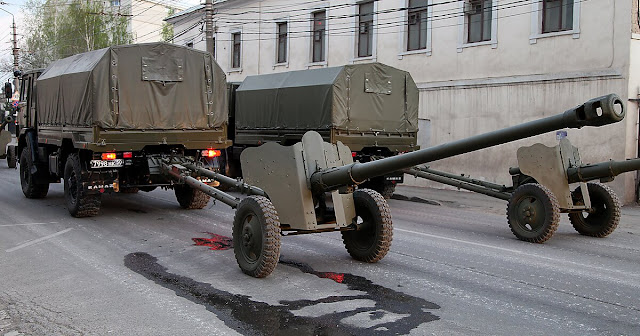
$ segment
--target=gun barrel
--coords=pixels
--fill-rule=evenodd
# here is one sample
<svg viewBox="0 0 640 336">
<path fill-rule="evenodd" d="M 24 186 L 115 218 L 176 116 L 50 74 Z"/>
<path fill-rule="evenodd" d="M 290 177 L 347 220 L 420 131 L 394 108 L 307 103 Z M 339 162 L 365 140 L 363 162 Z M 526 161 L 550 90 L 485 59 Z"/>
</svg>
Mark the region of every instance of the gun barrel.
<svg viewBox="0 0 640 336">
<path fill-rule="evenodd" d="M 581 128 L 585 126 L 601 126 L 621 121 L 625 115 L 624 103 L 615 93 L 605 96 L 590 100 L 579 106 L 557 115 L 533 121 L 491 132 L 420 150 L 396 156 L 364 163 L 356 163 L 349 165 L 316 172 L 311 177 L 311 187 L 317 191 L 327 191 L 334 190 L 343 186 L 363 182 L 367 179 L 418 165 L 502 144 L 564 128 Z"/>
<path fill-rule="evenodd" d="M 640 158 L 633 159 L 629 159 L 624 161 L 611 161 L 577 167 L 572 167 L 567 169 L 567 174 L 569 183 L 584 182 L 599 179 L 612 178 L 620 174 L 631 171 L 640 170 Z"/>
</svg>

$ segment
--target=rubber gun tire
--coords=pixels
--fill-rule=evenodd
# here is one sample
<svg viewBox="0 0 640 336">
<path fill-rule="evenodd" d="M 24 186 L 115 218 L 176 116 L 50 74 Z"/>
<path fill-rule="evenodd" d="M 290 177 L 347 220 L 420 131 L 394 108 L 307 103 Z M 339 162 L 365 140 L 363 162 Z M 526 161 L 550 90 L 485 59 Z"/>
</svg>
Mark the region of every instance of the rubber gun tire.
<svg viewBox="0 0 640 336">
<path fill-rule="evenodd" d="M 621 205 L 619 200 L 612 189 L 605 185 L 598 183 L 587 183 L 587 186 L 593 211 L 591 212 L 586 212 L 586 218 L 584 212 L 567 214 L 571 223 L 576 231 L 583 235 L 601 238 L 610 235 L 617 227 L 620 220 L 620 211 Z M 572 194 L 575 203 L 582 201 L 582 190 L 578 187 Z"/>
<path fill-rule="evenodd" d="M 233 224 L 233 236 L 234 254 L 239 266 L 244 273 L 257 278 L 262 278 L 271 274 L 277 265 L 279 259 L 281 243 L 281 232 L 279 218 L 275 208 L 268 198 L 261 196 L 249 196 L 241 201 L 236 211 Z"/>
<path fill-rule="evenodd" d="M 389 250 L 391 245 L 393 230 L 391 215 L 389 207 L 383 196 L 379 193 L 370 189 L 358 189 L 353 193 L 356 215 L 362 221 L 360 230 L 343 231 L 342 236 L 344 244 L 348 252 L 354 259 L 365 262 L 374 263 L 385 257 Z"/>
<path fill-rule="evenodd" d="M 543 243 L 552 237 L 557 229 L 560 218 L 560 213 L 558 201 L 551 191 L 545 187 L 539 184 L 526 184 L 517 188 L 509 201 L 507 209 L 507 216 L 510 229 L 517 238 L 524 241 L 535 243 Z"/>
</svg>

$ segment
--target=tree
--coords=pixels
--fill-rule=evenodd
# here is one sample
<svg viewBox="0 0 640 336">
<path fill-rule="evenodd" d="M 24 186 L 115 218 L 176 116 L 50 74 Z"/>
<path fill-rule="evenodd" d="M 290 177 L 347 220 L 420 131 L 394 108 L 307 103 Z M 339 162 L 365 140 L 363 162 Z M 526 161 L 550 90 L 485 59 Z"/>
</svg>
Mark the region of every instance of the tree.
<svg viewBox="0 0 640 336">
<path fill-rule="evenodd" d="M 169 24 L 165 21 L 162 25 L 161 37 L 164 42 L 172 43 L 174 38 L 174 32 L 173 25 Z M 176 11 L 175 8 L 169 7 L 167 16 L 169 17 L 173 15 Z"/>
<path fill-rule="evenodd" d="M 127 32 L 128 22 L 127 13 L 122 13 L 114 8 L 105 6 L 104 2 L 89 0 L 30 0 L 25 4 L 26 32 L 22 55 L 22 66 L 27 69 L 44 67 L 52 61 L 79 53 L 102 48 L 114 45 L 131 43 L 132 39 L 131 34 Z"/>
</svg>

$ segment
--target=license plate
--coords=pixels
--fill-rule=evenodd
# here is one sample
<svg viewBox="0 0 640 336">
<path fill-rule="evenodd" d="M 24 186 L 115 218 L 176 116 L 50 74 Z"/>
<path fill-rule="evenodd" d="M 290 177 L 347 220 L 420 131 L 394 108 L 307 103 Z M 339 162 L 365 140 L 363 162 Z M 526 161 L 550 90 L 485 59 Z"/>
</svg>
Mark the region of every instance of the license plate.
<svg viewBox="0 0 640 336">
<path fill-rule="evenodd" d="M 123 167 L 124 165 L 124 160 L 122 159 L 115 159 L 113 160 L 91 160 L 90 163 L 91 168 L 95 169 L 96 168 L 106 168 Z"/>
<path fill-rule="evenodd" d="M 402 182 L 403 178 L 402 176 L 387 176 L 385 177 L 386 181 L 391 181 Z"/>
</svg>

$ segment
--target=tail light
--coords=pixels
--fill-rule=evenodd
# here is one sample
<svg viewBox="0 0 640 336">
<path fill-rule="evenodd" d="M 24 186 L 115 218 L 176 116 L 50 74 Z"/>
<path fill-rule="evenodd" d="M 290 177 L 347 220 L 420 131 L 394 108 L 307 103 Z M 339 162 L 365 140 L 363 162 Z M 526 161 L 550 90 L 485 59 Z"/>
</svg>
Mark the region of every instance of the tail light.
<svg viewBox="0 0 640 336">
<path fill-rule="evenodd" d="M 220 150 L 208 149 L 207 149 L 202 151 L 202 156 L 205 157 L 210 158 L 214 158 L 222 155 Z"/>
<path fill-rule="evenodd" d="M 116 153 L 102 153 L 101 158 L 102 156 L 102 160 L 115 160 L 116 158 Z"/>
<path fill-rule="evenodd" d="M 353 152 L 351 153 L 353 158 L 355 158 L 357 156 L 357 152 Z"/>
<path fill-rule="evenodd" d="M 126 159 L 131 159 L 133 157 L 133 153 L 131 152 L 124 152 L 123 154 L 123 158 Z"/>
</svg>

